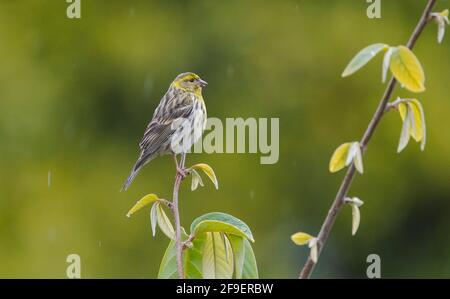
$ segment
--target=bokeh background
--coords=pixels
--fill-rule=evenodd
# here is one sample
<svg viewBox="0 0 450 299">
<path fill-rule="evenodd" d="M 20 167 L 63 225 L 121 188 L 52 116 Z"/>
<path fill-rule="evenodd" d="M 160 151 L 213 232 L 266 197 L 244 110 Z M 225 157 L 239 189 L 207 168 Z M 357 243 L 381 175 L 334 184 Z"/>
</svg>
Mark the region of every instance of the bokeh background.
<svg viewBox="0 0 450 299">
<path fill-rule="evenodd" d="M 209 82 L 205 95 L 209 117 L 278 117 L 280 121 L 280 160 L 275 165 L 259 165 L 260 154 L 193 154 L 188 157 L 188 165 L 201 161 L 214 166 L 221 188 L 217 191 L 209 184 L 193 193 L 188 182 L 183 185 L 180 196 L 182 224 L 187 228 L 194 218 L 210 211 L 222 211 L 239 217 L 251 227 L 256 240 L 254 248 L 262 278 L 295 278 L 308 254 L 307 249 L 293 245 L 289 236 L 296 231 L 317 233 L 345 172 L 329 174 L 328 164 L 331 153 L 340 143 L 360 139 L 384 89 L 381 79 L 381 57 L 353 76 L 342 80 L 340 74 L 353 55 L 368 44 L 382 41 L 394 45 L 405 43 L 417 22 L 426 1 L 382 1 L 382 19 L 369 19 L 366 15 L 367 1 L 311 1 L 302 0 L 280 1 L 199 1 L 82 1 L 82 19 L 72 20 L 66 18 L 66 1 L 14 1 L 0 0 L 0 278 L 64 278 L 68 253 L 80 254 L 83 278 L 155 278 L 168 240 L 159 233 L 152 239 L 148 211 L 141 211 L 129 219 L 124 216 L 136 200 L 148 192 L 170 198 L 174 176 L 174 164 L 169 156 L 155 160 L 143 170 L 126 193 L 119 190 L 138 154 L 137 144 L 155 107 L 175 76 L 182 71 L 195 71 Z M 334 278 L 364 278 L 367 269 L 366 257 L 373 252 L 381 257 L 383 278 L 450 278 L 450 104 L 448 97 L 450 62 L 450 39 L 446 38 L 441 46 L 436 43 L 436 24 L 430 24 L 422 35 L 415 50 L 426 71 L 426 92 L 417 96 L 425 107 L 429 140 L 424 153 L 414 141 L 399 156 L 396 151 L 401 125 L 399 116 L 392 112 L 384 118 L 371 143 L 364 159 L 365 174 L 356 178 L 350 194 L 363 200 L 361 225 L 357 236 L 351 237 L 351 210 L 345 207 L 336 223 L 313 277 Z M 436 7 L 437 11 L 449 7 L 450 2 L 441 0 Z M 411 97 L 411 93 L 397 88 L 395 95 Z"/>
</svg>

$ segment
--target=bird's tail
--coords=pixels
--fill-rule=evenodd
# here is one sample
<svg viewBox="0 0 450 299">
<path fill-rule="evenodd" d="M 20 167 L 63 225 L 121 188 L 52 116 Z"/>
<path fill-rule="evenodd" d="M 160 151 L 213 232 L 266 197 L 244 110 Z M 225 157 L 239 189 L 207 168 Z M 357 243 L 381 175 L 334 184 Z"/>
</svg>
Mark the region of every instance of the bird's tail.
<svg viewBox="0 0 450 299">
<path fill-rule="evenodd" d="M 121 192 L 126 191 L 134 179 L 135 177 L 138 173 L 140 169 L 141 168 L 136 169 L 136 170 L 133 168 L 129 176 L 126 180 L 123 186 L 122 187 Z"/>
<path fill-rule="evenodd" d="M 126 191 L 143 166 L 152 160 L 155 156 L 156 155 L 144 155 L 146 156 L 139 157 L 139 158 L 133 167 L 130 174 L 122 187 L 121 192 L 124 191 Z"/>
</svg>

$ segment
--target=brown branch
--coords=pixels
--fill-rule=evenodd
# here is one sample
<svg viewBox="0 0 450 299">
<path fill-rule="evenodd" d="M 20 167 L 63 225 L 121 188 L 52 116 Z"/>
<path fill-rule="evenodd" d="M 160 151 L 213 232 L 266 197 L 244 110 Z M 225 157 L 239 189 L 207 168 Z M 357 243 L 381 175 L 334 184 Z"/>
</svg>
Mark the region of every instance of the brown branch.
<svg viewBox="0 0 450 299">
<path fill-rule="evenodd" d="M 185 163 L 185 154 L 182 154 L 180 164 L 178 164 L 176 156 L 174 156 L 177 168 L 176 176 L 174 185 L 173 194 L 172 207 L 172 211 L 174 215 L 175 228 L 176 232 L 175 238 L 176 246 L 176 250 L 177 270 L 179 279 L 183 279 L 184 277 L 183 264 L 183 260 L 182 256 L 183 252 L 183 245 L 181 239 L 181 228 L 179 210 L 178 200 L 178 196 L 180 185 L 183 179 L 184 179 L 184 175 L 179 171 L 184 169 Z"/>
<path fill-rule="evenodd" d="M 319 256 L 323 248 L 339 212 L 345 202 L 345 198 L 351 185 L 355 175 L 355 168 L 353 163 L 348 170 L 342 182 L 326 218 L 317 237 L 318 239 L 318 256 Z M 363 153 L 364 153 L 373 134 L 386 110 L 389 100 L 396 86 L 397 81 L 392 77 L 376 110 L 360 142 Z M 427 23 L 430 19 L 430 14 L 436 0 L 429 0 L 418 23 L 409 40 L 406 46 L 410 49 L 412 49 Z M 309 256 L 306 262 L 300 273 L 299 278 L 304 279 L 309 278 L 314 268 L 315 264 Z"/>
</svg>

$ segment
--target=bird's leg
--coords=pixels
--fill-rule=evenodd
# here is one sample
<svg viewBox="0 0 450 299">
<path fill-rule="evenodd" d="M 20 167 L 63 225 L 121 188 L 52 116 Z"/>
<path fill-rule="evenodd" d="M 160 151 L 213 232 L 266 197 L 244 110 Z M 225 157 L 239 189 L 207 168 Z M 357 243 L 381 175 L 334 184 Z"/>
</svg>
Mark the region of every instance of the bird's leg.
<svg viewBox="0 0 450 299">
<path fill-rule="evenodd" d="M 176 171 L 178 176 L 179 176 L 183 179 L 190 173 L 184 168 L 185 154 L 182 154 L 181 160 L 179 164 L 175 153 L 174 155 L 173 155 L 176 166 Z"/>
</svg>

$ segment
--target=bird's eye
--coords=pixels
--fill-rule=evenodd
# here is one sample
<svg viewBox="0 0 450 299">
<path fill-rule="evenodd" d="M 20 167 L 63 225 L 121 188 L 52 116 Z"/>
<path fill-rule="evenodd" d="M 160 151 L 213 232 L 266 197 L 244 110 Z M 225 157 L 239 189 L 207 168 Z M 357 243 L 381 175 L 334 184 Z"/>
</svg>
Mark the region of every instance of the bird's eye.
<svg viewBox="0 0 450 299">
<path fill-rule="evenodd" d="M 192 83 L 196 80 L 194 78 L 193 78 L 188 81 Z"/>
</svg>

